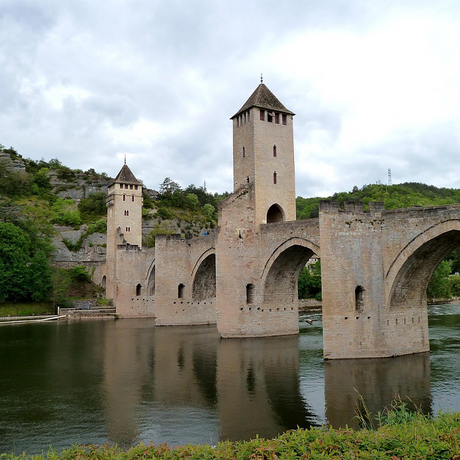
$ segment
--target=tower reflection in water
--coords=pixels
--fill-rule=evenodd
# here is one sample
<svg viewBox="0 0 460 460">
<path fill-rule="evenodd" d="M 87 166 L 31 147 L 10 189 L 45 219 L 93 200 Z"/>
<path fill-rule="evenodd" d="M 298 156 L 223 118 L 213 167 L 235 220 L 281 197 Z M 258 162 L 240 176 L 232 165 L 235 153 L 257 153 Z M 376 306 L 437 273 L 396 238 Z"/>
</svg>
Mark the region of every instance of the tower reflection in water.
<svg viewBox="0 0 460 460">
<path fill-rule="evenodd" d="M 260 339 L 244 339 L 220 340 L 214 327 L 147 328 L 140 320 L 120 321 L 115 329 L 126 328 L 131 331 L 106 329 L 105 390 L 106 423 L 109 440 L 123 446 L 142 441 L 166 442 L 172 445 L 190 443 L 212 443 L 222 440 L 248 439 L 257 436 L 272 437 L 290 428 L 308 427 L 315 423 L 316 416 L 312 414 L 300 391 L 299 380 L 299 349 L 297 336 Z"/>
<path fill-rule="evenodd" d="M 381 359 L 357 359 L 330 361 L 324 362 L 325 381 L 326 419 L 335 428 L 350 426 L 359 427 L 357 418 L 350 420 L 350 415 L 357 412 L 358 407 L 362 407 L 360 402 L 361 398 L 370 413 L 376 416 L 378 412 L 389 406 L 396 398 L 400 397 L 402 401 L 407 403 L 409 409 L 414 408 L 421 408 L 424 414 L 431 413 L 430 357 L 428 353 L 412 355 Z"/>
</svg>

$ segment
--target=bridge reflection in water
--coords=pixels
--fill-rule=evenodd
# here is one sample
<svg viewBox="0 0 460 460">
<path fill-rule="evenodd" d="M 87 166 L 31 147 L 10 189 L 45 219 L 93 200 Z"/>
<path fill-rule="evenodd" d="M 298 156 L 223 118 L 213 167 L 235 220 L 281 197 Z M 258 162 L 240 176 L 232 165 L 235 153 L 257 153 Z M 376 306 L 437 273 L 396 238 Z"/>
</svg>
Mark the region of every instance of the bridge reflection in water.
<svg viewBox="0 0 460 460">
<path fill-rule="evenodd" d="M 172 445 L 191 443 L 214 443 L 224 439 L 237 440 L 255 437 L 272 437 L 285 430 L 322 424 L 327 421 L 337 427 L 349 424 L 355 413 L 358 390 L 373 414 L 388 405 L 396 394 L 407 395 L 426 412 L 431 411 L 430 363 L 428 354 L 376 360 L 350 360 L 323 362 L 321 326 L 302 328 L 300 336 L 248 339 L 219 339 L 216 327 L 154 327 L 153 320 L 133 319 L 120 321 L 68 322 L 57 324 L 2 326 L 0 334 L 0 452 L 39 452 L 51 445 L 61 449 L 76 443 L 116 443 L 124 447 L 140 442 L 168 443 Z"/>
<path fill-rule="evenodd" d="M 428 353 L 381 359 L 359 359 L 332 361 L 324 362 L 325 381 L 326 417 L 330 424 L 337 428 L 347 426 L 359 427 L 358 422 L 356 418 L 350 421 L 350 414 L 357 413 L 358 408 L 363 409 L 362 400 L 368 411 L 375 417 L 384 407 L 388 407 L 396 398 L 400 398 L 411 409 L 421 408 L 424 413 L 431 413 L 430 357 Z"/>
</svg>

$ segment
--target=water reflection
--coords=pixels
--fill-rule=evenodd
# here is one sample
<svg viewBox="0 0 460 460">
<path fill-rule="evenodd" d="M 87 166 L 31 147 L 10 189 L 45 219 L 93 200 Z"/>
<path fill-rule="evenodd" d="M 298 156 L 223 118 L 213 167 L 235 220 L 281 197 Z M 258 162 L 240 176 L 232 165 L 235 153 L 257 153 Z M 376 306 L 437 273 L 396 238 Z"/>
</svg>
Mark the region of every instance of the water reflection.
<svg viewBox="0 0 460 460">
<path fill-rule="evenodd" d="M 317 314 L 313 327 L 301 322 L 300 336 L 272 338 L 220 340 L 215 327 L 155 327 L 152 320 L 97 321 L 7 326 L 0 327 L 0 452 L 38 453 L 52 445 L 58 450 L 76 443 L 116 443 L 125 447 L 140 442 L 168 443 L 172 445 L 191 443 L 215 443 L 223 439 L 238 440 L 256 436 L 271 437 L 287 429 L 330 423 L 336 427 L 349 425 L 355 413 L 359 391 L 371 412 L 376 413 L 391 402 L 395 395 L 408 396 L 427 413 L 438 409 L 459 410 L 460 354 L 460 337 L 456 332 L 460 323 L 460 307 L 436 308 L 430 319 L 431 356 L 427 354 L 375 360 L 351 360 L 322 362 L 322 318 Z"/>
<path fill-rule="evenodd" d="M 421 407 L 424 413 L 431 413 L 430 357 L 428 353 L 383 359 L 361 359 L 330 361 L 324 362 L 325 381 L 326 418 L 333 427 L 358 426 L 357 419 L 350 420 L 350 414 L 356 413 L 361 396 L 370 413 L 375 415 L 385 407 L 389 407 L 390 403 L 398 396 L 411 406 Z"/>
<path fill-rule="evenodd" d="M 224 439 L 235 440 L 258 436 L 273 436 L 295 426 L 311 426 L 307 421 L 313 418 L 300 392 L 299 383 L 299 353 L 297 337 L 284 337 L 280 338 L 220 340 L 215 329 L 210 327 L 176 328 L 160 328 L 152 329 L 136 325 L 136 334 L 125 333 L 117 328 L 132 328 L 133 321 L 118 322 L 115 330 L 107 327 L 105 337 L 105 405 L 109 440 L 122 445 L 127 445 L 145 438 L 148 433 L 152 440 L 165 439 L 170 443 L 196 442 L 205 425 L 209 443 Z M 165 406 L 169 412 L 188 413 L 188 418 L 179 422 L 180 426 L 171 426 L 163 419 Z M 174 417 L 169 416 L 171 423 L 179 423 Z"/>
<path fill-rule="evenodd" d="M 297 336 L 259 339 L 243 339 L 221 340 L 218 347 L 218 372 L 217 381 L 218 407 L 221 424 L 221 439 L 235 440 L 252 438 L 258 435 L 268 437 L 272 437 L 283 431 L 297 426 L 306 427 L 310 426 L 309 420 L 315 418 L 300 392 L 299 377 L 299 349 Z"/>
</svg>

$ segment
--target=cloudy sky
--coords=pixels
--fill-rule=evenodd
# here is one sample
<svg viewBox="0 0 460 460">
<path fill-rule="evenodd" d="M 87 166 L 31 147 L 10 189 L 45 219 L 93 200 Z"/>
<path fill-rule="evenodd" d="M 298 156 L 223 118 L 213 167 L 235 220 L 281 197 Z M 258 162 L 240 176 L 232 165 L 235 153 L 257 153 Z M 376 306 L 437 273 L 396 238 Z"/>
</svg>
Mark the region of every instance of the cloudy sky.
<svg viewBox="0 0 460 460">
<path fill-rule="evenodd" d="M 64 165 L 85 170 L 91 168 L 115 176 L 123 164 L 124 154 L 135 175 L 154 190 L 167 176 L 185 186 L 206 184 L 210 192 L 232 191 L 232 125 L 229 119 L 257 87 L 260 77 L 285 106 L 295 113 L 295 133 L 297 196 L 323 196 L 379 181 L 386 184 L 390 167 L 394 184 L 409 181 L 460 188 L 460 3 L 456 0 L 227 0 L 0 0 L 0 143 L 34 160 L 58 158 Z"/>
</svg>

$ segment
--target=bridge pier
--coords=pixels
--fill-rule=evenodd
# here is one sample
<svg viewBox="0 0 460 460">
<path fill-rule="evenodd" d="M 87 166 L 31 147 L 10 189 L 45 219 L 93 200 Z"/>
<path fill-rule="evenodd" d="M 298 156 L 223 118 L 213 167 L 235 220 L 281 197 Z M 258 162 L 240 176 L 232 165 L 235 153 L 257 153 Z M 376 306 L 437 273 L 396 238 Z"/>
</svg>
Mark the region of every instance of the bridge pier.
<svg viewBox="0 0 460 460">
<path fill-rule="evenodd" d="M 345 206 L 345 210 L 340 210 L 337 203 L 325 203 L 320 206 L 320 232 L 322 271 L 324 355 L 325 359 L 364 358 L 375 358 L 411 354 L 429 351 L 427 308 L 425 291 L 426 285 L 418 287 L 418 295 L 412 296 L 397 306 L 390 303 L 393 285 L 386 275 L 386 268 L 391 260 L 390 241 L 395 238 L 394 230 L 383 214 L 383 204 L 371 203 L 370 212 L 364 212 L 361 205 L 350 204 Z"/>
</svg>

